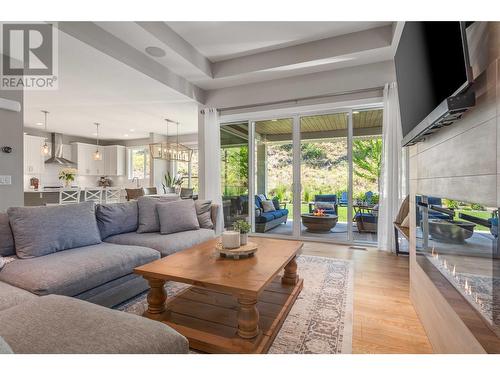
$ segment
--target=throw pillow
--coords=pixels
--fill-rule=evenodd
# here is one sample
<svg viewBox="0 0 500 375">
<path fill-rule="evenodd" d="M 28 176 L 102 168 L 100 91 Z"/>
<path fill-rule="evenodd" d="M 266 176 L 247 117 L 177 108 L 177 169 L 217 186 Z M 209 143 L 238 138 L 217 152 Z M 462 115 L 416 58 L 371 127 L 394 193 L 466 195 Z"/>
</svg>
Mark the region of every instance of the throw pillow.
<svg viewBox="0 0 500 375">
<path fill-rule="evenodd" d="M 334 204 L 327 202 L 315 202 L 315 208 L 317 209 L 330 210 L 334 210 Z"/>
<path fill-rule="evenodd" d="M 16 253 L 19 258 L 33 258 L 65 250 L 102 243 L 96 219 L 94 202 L 84 202 L 77 204 L 67 205 L 32 207 L 14 207 L 7 210 L 15 241 Z"/>
<path fill-rule="evenodd" d="M 212 202 L 211 200 L 196 200 L 195 203 L 196 212 L 200 228 L 213 229 L 213 224 L 211 216 L 211 212 Z"/>
<path fill-rule="evenodd" d="M 180 198 L 176 196 L 145 196 L 143 197 L 139 197 L 137 201 L 138 207 L 138 224 L 137 233 L 160 232 L 160 224 L 156 207 L 156 204 L 162 202 L 169 202 L 179 200 Z"/>
<path fill-rule="evenodd" d="M 276 211 L 275 207 L 272 201 L 270 200 L 262 200 L 262 205 L 264 212 L 271 212 Z"/>
<path fill-rule="evenodd" d="M 0 213 L 0 256 L 9 256 L 15 254 L 14 241 L 8 215 L 5 213 Z"/>
<path fill-rule="evenodd" d="M 136 201 L 132 201 L 124 203 L 120 203 L 100 204 L 96 206 L 96 217 L 102 240 L 116 234 L 132 232 L 136 231 L 138 227 L 138 205 Z"/>
<path fill-rule="evenodd" d="M 168 234 L 199 229 L 200 227 L 196 213 L 195 205 L 193 200 L 179 200 L 174 202 L 158 203 L 156 206 L 158 213 L 160 224 L 160 230 L 161 234 Z"/>
</svg>

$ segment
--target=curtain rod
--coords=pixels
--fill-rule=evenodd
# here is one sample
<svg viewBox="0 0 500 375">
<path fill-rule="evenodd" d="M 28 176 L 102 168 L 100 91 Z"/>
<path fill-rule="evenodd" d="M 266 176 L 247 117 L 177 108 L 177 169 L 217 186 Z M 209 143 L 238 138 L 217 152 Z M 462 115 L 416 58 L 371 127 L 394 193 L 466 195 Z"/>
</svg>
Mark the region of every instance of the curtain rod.
<svg viewBox="0 0 500 375">
<path fill-rule="evenodd" d="M 326 99 L 341 96 L 360 93 L 368 92 L 372 91 L 383 90 L 385 86 L 379 86 L 375 87 L 356 90 L 346 91 L 339 93 L 306 97 L 277 101 L 264 103 L 260 103 L 249 105 L 238 106 L 232 107 L 222 107 L 217 109 L 220 111 L 227 111 L 243 109 L 254 108 L 287 103 L 294 104 L 299 104 L 299 102 L 303 101 L 319 99 Z"/>
</svg>

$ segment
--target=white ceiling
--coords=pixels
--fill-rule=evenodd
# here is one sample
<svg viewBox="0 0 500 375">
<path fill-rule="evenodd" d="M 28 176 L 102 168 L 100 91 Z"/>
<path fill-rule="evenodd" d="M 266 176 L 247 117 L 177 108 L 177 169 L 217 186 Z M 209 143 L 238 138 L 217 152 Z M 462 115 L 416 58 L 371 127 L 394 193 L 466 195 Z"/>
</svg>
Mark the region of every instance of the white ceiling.
<svg viewBox="0 0 500 375">
<path fill-rule="evenodd" d="M 166 22 L 171 28 L 210 60 L 216 62 L 304 43 L 370 29 L 390 24 L 390 22 Z"/>
<path fill-rule="evenodd" d="M 165 122 L 161 120 L 166 117 L 181 122 L 181 133 L 197 133 L 197 104 L 174 90 L 72 37 L 60 32 L 59 37 L 59 89 L 52 91 L 25 91 L 25 103 L 24 118 L 25 126 L 40 129 L 44 127 L 36 124 L 43 121 L 43 115 L 40 111 L 44 109 L 50 112 L 48 119 L 48 130 L 65 134 L 86 137 L 94 137 L 95 129 L 94 122 L 101 122 L 100 133 L 104 139 L 132 139 L 148 137 L 150 132 L 165 133 Z"/>
<path fill-rule="evenodd" d="M 59 89 L 54 91 L 25 91 L 25 127 L 44 128 L 36 124 L 42 121 L 41 109 L 49 110 L 49 130 L 77 136 L 92 137 L 95 132 L 94 122 L 101 123 L 100 135 L 106 139 L 134 139 L 147 137 L 150 132 L 165 133 L 165 125 L 161 119 L 167 117 L 181 122 L 181 134 L 197 133 L 197 103 L 203 104 L 206 97 L 219 89 L 263 82 L 390 60 L 393 52 L 396 31 L 391 22 L 95 22 L 60 22 L 59 45 Z M 165 50 L 165 57 L 152 57 L 145 52 L 146 47 L 157 47 Z"/>
</svg>

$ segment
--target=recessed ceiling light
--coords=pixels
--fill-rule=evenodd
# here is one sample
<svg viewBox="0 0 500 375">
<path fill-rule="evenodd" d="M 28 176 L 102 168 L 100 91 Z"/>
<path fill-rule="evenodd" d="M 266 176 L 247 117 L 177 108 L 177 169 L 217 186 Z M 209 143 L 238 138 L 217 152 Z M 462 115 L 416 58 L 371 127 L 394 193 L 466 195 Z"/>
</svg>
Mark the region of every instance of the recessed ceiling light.
<svg viewBox="0 0 500 375">
<path fill-rule="evenodd" d="M 351 113 L 355 114 L 359 114 L 359 111 L 354 111 Z"/>
<path fill-rule="evenodd" d="M 274 122 L 279 121 L 277 119 L 273 119 L 270 121 Z"/>
<path fill-rule="evenodd" d="M 128 137 L 129 135 L 128 134 L 124 134 L 124 137 Z"/>
<path fill-rule="evenodd" d="M 91 134 L 94 136 L 97 136 L 97 132 L 95 132 Z"/>
<path fill-rule="evenodd" d="M 42 126 L 45 125 L 41 122 L 37 122 L 36 125 L 38 126 Z"/>
<path fill-rule="evenodd" d="M 156 57 L 164 57 L 166 54 L 165 50 L 161 48 L 152 46 L 150 46 L 145 48 L 145 52 L 151 56 Z"/>
<path fill-rule="evenodd" d="M 129 129 L 130 132 L 134 132 L 136 130 L 134 129 Z"/>
</svg>

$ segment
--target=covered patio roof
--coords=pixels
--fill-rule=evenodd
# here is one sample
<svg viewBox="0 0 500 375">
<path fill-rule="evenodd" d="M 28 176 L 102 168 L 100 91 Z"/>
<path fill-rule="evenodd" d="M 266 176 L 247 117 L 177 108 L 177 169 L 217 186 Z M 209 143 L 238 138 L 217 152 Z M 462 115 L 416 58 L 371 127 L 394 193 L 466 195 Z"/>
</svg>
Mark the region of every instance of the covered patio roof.
<svg viewBox="0 0 500 375">
<path fill-rule="evenodd" d="M 301 117 L 301 135 L 302 139 L 319 139 L 343 137 L 347 137 L 347 113 L 337 113 L 326 115 L 317 115 Z M 288 141 L 292 139 L 292 118 L 286 118 L 284 119 L 273 119 L 256 122 L 256 135 L 263 141 L 277 142 Z M 382 109 L 371 109 L 353 113 L 353 126 L 354 136 L 369 136 L 382 134 L 382 127 L 383 113 Z M 248 126 L 246 122 L 244 123 L 229 124 L 221 126 L 221 147 L 228 147 L 246 144 L 248 140 Z"/>
</svg>

